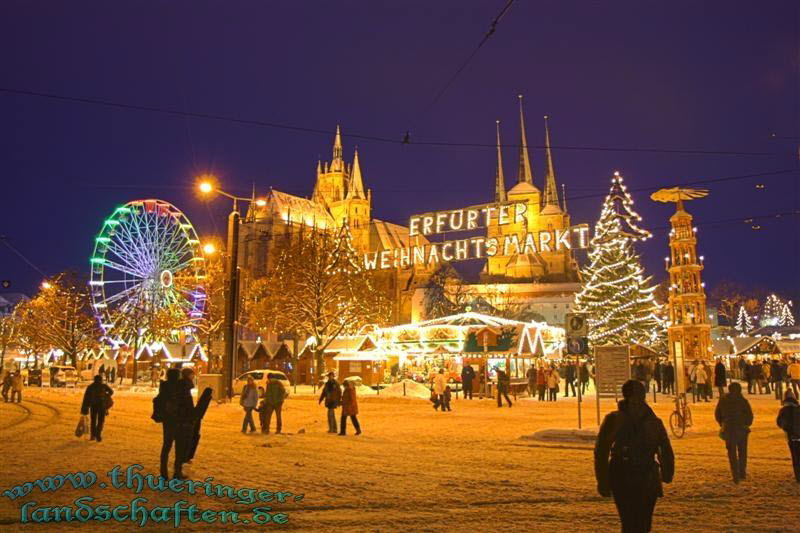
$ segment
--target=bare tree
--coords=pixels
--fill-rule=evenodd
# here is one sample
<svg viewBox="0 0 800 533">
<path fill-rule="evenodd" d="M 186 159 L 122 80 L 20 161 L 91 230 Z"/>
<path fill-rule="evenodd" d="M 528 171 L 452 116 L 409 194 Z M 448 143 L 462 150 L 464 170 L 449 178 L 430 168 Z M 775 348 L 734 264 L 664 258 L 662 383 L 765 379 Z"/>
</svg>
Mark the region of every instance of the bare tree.
<svg viewBox="0 0 800 533">
<path fill-rule="evenodd" d="M 314 338 L 316 369 L 317 376 L 322 377 L 324 351 L 331 342 L 340 335 L 354 333 L 363 325 L 371 323 L 384 323 L 390 311 L 389 302 L 384 293 L 376 287 L 374 274 L 364 269 L 359 257 L 351 246 L 349 229 L 345 226 L 335 234 L 312 230 L 282 243 L 278 261 L 252 295 L 247 314 L 251 327 L 279 332 L 295 332 Z"/>
</svg>

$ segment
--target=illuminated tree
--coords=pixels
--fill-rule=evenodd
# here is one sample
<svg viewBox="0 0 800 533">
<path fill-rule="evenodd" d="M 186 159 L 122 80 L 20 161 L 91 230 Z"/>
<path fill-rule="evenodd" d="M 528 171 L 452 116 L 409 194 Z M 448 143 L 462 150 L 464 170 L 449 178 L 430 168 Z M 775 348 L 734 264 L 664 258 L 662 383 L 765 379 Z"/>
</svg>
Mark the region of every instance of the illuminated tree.
<svg viewBox="0 0 800 533">
<path fill-rule="evenodd" d="M 751 319 L 746 310 L 744 305 L 739 306 L 739 311 L 736 323 L 735 328 L 738 331 L 743 335 L 749 332 L 753 329 Z"/>
<path fill-rule="evenodd" d="M 10 314 L 1 316 L 0 317 L 0 368 L 4 368 L 5 356 L 7 350 L 18 343 L 17 337 L 19 329 L 19 319 L 16 310 Z"/>
<path fill-rule="evenodd" d="M 783 311 L 784 304 L 778 296 L 774 294 L 770 294 L 766 300 L 762 309 L 760 320 L 760 326 L 776 326 L 780 325 L 782 311 Z"/>
<path fill-rule="evenodd" d="M 255 298 L 248 313 L 252 323 L 276 332 L 294 332 L 313 338 L 317 376 L 321 377 L 323 369 L 323 352 L 338 335 L 356 333 L 361 326 L 372 323 L 384 324 L 390 311 L 390 304 L 385 294 L 376 288 L 374 274 L 364 269 L 359 256 L 351 246 L 349 228 L 345 226 L 335 234 L 311 230 L 294 237 L 289 236 L 284 242 L 276 263 L 269 272 L 259 297 Z"/>
<path fill-rule="evenodd" d="M 779 322 L 781 326 L 795 326 L 795 320 L 793 315 L 791 311 L 791 302 L 788 302 L 783 305 L 780 317 Z"/>
<path fill-rule="evenodd" d="M 48 348 L 59 349 L 64 353 L 65 358 L 73 365 L 77 365 L 78 355 L 94 346 L 99 338 L 99 328 L 90 310 L 90 297 L 87 283 L 73 274 L 63 273 L 48 282 L 33 299 L 25 303 L 21 317 L 22 338 L 26 339 L 27 348 L 35 353 L 40 353 Z"/>
<path fill-rule="evenodd" d="M 650 232 L 639 227 L 640 216 L 632 209 L 633 200 L 627 192 L 621 176 L 615 172 L 609 193 L 606 198 L 590 244 L 589 263 L 582 273 L 584 284 L 575 299 L 576 311 L 588 314 L 589 338 L 594 345 L 621 345 L 633 343 L 655 344 L 662 333 L 663 324 L 658 317 L 658 305 L 654 298 L 655 286 L 650 285 L 651 277 L 645 277 L 639 258 L 633 247 L 634 242 L 651 238 Z"/>
</svg>

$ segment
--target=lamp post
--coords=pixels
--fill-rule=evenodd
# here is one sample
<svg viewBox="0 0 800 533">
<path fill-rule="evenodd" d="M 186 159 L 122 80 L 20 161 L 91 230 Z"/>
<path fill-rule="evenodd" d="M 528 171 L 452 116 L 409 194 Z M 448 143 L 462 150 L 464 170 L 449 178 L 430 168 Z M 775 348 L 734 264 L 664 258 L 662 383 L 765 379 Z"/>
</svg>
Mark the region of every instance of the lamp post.
<svg viewBox="0 0 800 533">
<path fill-rule="evenodd" d="M 233 200 L 232 210 L 228 216 L 227 239 L 226 283 L 224 318 L 225 353 L 223 363 L 226 394 L 229 399 L 233 397 L 233 372 L 235 359 L 236 339 L 236 321 L 238 316 L 239 300 L 238 246 L 239 240 L 239 227 L 241 219 L 238 209 L 238 201 L 250 202 L 254 199 L 234 196 L 224 191 L 215 186 L 213 181 L 209 179 L 203 179 L 198 185 L 199 191 L 204 194 L 217 193 Z M 264 205 L 262 200 L 256 200 L 257 205 Z"/>
</svg>

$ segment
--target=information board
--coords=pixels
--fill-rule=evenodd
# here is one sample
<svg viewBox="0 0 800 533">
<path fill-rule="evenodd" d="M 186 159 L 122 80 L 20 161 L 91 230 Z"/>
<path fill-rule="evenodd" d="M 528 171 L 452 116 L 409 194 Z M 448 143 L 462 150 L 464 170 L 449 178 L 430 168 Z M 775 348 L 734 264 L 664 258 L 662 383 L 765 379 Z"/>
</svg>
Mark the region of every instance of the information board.
<svg viewBox="0 0 800 533">
<path fill-rule="evenodd" d="M 629 346 L 626 345 L 622 346 L 599 346 L 594 348 L 595 364 L 595 375 L 598 393 L 600 397 L 607 397 L 622 398 L 621 387 L 626 381 L 630 379 L 630 369 Z"/>
</svg>

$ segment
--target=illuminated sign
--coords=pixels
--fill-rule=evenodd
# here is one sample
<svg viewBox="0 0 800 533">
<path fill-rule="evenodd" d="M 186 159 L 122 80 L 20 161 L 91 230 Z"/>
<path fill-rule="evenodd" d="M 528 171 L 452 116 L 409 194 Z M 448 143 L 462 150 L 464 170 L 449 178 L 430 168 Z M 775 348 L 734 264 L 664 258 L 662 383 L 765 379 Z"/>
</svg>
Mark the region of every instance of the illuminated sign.
<svg viewBox="0 0 800 533">
<path fill-rule="evenodd" d="M 487 258 L 497 255 L 535 254 L 587 248 L 589 238 L 589 225 L 583 224 L 563 229 L 546 230 L 534 232 L 512 233 L 496 237 L 477 236 L 456 240 L 422 244 L 368 253 L 364 254 L 364 265 L 367 270 L 398 268 L 408 268 L 414 266 L 431 266 L 437 263 Z M 493 225 L 502 226 L 523 221 L 528 207 L 525 203 L 495 204 L 411 216 L 409 223 L 409 236 L 426 236 L 452 232 L 475 230 Z"/>
</svg>

